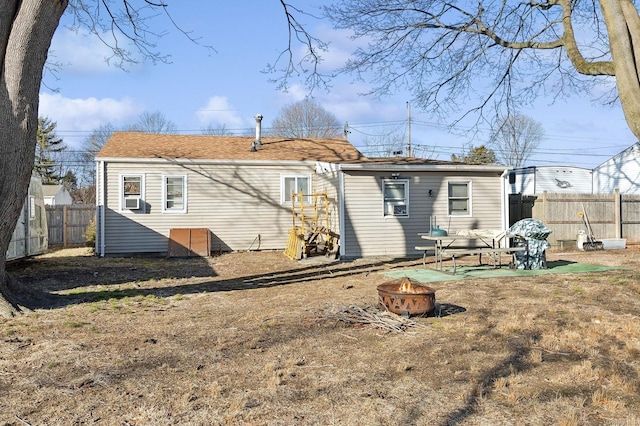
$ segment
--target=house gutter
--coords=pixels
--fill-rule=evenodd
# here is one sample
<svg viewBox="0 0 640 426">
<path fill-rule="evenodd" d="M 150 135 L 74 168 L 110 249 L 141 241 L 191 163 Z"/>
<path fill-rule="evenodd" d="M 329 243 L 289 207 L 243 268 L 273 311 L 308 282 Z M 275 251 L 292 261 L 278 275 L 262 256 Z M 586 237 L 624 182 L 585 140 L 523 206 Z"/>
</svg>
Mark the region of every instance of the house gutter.
<svg viewBox="0 0 640 426">
<path fill-rule="evenodd" d="M 252 166 L 287 166 L 296 165 L 315 166 L 319 161 L 315 159 L 311 160 L 252 160 L 238 159 L 240 160 L 226 159 L 222 160 L 216 159 L 186 159 L 164 158 L 142 158 L 120 157 L 102 157 L 96 160 L 98 161 L 116 163 L 158 164 L 171 164 L 192 166 L 203 165 L 215 165 Z M 334 160 L 323 160 L 327 163 L 334 163 Z"/>
<path fill-rule="evenodd" d="M 340 165 L 341 170 L 352 171 L 376 171 L 380 172 L 399 171 L 411 171 L 415 172 L 434 171 L 472 171 L 476 172 L 480 170 L 487 172 L 502 172 L 505 170 L 503 165 L 481 165 L 483 166 L 460 164 L 453 165 L 447 164 L 438 164 L 418 165 L 414 164 L 404 165 L 374 164 L 346 164 L 344 163 Z"/>
</svg>

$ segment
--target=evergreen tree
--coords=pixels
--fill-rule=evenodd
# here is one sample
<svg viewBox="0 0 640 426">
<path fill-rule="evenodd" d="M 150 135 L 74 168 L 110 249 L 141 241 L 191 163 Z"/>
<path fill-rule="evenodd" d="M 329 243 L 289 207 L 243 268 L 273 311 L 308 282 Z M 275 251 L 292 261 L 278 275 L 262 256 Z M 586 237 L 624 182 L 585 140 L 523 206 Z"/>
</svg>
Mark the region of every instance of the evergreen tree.
<svg viewBox="0 0 640 426">
<path fill-rule="evenodd" d="M 491 164 L 496 163 L 496 155 L 493 150 L 488 148 L 484 145 L 481 145 L 477 147 L 471 147 L 467 154 L 462 154 L 459 156 L 454 153 L 451 157 L 452 161 L 461 162 L 469 164 L 473 164 L 477 165 L 482 164 Z"/>
<path fill-rule="evenodd" d="M 63 151 L 67 148 L 62 139 L 57 136 L 55 131 L 57 123 L 53 122 L 48 118 L 38 117 L 37 141 L 35 153 L 34 173 L 40 177 L 43 184 L 58 184 L 62 181 L 61 170 L 61 165 L 55 162 L 52 156 Z"/>
<path fill-rule="evenodd" d="M 69 170 L 68 169 L 64 176 L 61 177 L 61 184 L 70 191 L 72 192 L 77 189 L 78 185 L 77 183 L 77 179 L 73 171 Z"/>
</svg>

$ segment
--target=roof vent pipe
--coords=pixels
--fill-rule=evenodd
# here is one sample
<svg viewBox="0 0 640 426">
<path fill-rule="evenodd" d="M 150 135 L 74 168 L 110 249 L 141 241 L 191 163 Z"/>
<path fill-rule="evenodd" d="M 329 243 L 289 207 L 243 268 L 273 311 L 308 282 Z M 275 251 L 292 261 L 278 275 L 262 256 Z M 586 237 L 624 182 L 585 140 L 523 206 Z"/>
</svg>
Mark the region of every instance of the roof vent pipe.
<svg viewBox="0 0 640 426">
<path fill-rule="evenodd" d="M 263 118 L 264 117 L 260 114 L 255 115 L 256 125 L 256 139 L 255 144 L 259 146 L 262 145 L 261 138 L 261 122 Z"/>
</svg>

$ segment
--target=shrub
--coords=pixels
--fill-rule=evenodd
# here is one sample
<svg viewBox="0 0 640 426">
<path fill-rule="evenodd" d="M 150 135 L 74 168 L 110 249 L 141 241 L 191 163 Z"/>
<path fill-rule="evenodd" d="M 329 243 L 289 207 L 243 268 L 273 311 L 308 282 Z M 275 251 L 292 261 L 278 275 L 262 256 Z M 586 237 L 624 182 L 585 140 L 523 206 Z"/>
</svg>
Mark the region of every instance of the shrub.
<svg viewBox="0 0 640 426">
<path fill-rule="evenodd" d="M 91 247 L 95 247 L 96 235 L 96 223 L 95 219 L 92 219 L 90 223 L 88 225 L 84 234 L 85 238 L 85 242 L 86 246 Z"/>
</svg>

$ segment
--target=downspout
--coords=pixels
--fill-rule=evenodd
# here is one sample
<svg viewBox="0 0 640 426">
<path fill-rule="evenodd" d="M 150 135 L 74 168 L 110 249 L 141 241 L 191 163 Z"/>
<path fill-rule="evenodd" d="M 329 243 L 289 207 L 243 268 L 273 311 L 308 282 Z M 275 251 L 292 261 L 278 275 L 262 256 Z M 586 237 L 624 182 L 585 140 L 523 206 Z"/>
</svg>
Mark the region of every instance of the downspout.
<svg viewBox="0 0 640 426">
<path fill-rule="evenodd" d="M 339 197 L 339 214 L 340 222 L 339 226 L 340 232 L 340 245 L 339 250 L 340 258 L 344 257 L 346 252 L 345 249 L 346 244 L 345 237 L 346 223 L 345 214 L 345 201 L 344 178 L 344 174 L 341 168 L 338 164 L 338 181 L 339 189 L 338 187 Z"/>
<path fill-rule="evenodd" d="M 106 248 L 105 239 L 105 215 L 106 211 L 105 206 L 105 199 L 106 185 L 105 172 L 106 166 L 104 161 L 99 161 L 96 165 L 96 175 L 99 181 L 95 184 L 101 183 L 100 194 L 96 201 L 97 203 L 96 214 L 100 216 L 99 233 L 100 248 L 99 253 L 100 257 L 104 257 Z M 96 250 L 97 248 L 98 241 L 96 241 Z M 98 229 L 96 229 L 97 233 Z"/>
<path fill-rule="evenodd" d="M 509 171 L 509 169 L 505 169 L 501 175 L 501 199 L 502 215 L 501 222 L 503 231 L 508 229 L 509 213 L 509 206 L 507 194 L 508 183 L 507 182 Z M 508 245 L 508 241 L 506 238 L 503 244 Z"/>
</svg>

